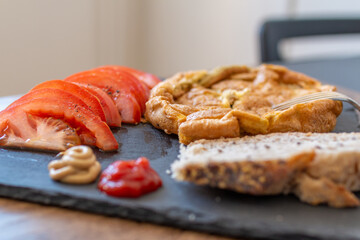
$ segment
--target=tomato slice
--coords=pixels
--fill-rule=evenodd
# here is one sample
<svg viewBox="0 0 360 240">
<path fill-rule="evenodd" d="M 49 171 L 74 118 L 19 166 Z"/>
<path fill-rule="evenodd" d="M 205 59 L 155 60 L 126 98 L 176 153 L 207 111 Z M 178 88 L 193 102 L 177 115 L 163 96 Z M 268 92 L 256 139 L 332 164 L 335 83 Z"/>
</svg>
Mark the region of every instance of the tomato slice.
<svg viewBox="0 0 360 240">
<path fill-rule="evenodd" d="M 62 99 L 72 99 L 72 100 L 76 99 L 76 103 L 80 106 L 84 108 L 88 108 L 88 106 L 79 98 L 69 93 L 59 89 L 49 89 L 43 88 L 45 89 L 37 89 L 29 92 L 9 105 L 6 109 L 14 109 L 21 104 L 26 101 L 31 101 L 32 99 L 39 98 L 54 97 L 54 96 L 58 97 Z M 0 115 L 0 119 L 6 119 L 5 116 L 10 117 L 11 121 L 12 130 L 14 130 L 18 133 L 16 135 L 24 138 L 28 138 L 34 135 L 34 131 L 33 126 L 30 125 L 28 121 L 28 115 L 24 114 L 20 111 L 12 111 L 10 116 L 6 115 L 4 110 L 4 114 Z"/>
<path fill-rule="evenodd" d="M 84 88 L 98 98 L 104 110 L 105 115 L 107 124 L 112 127 L 121 127 L 121 122 L 122 120 L 118 110 L 113 99 L 102 90 L 99 88 L 91 85 L 78 83 L 74 83 Z"/>
<path fill-rule="evenodd" d="M 132 88 L 137 95 L 136 95 L 139 101 L 141 107 L 142 113 L 142 115 L 145 111 L 146 107 L 145 105 L 149 97 L 150 93 L 150 89 L 146 86 L 138 79 L 132 74 L 126 71 L 123 71 L 111 66 L 107 66 L 103 67 L 100 67 L 92 70 L 94 71 L 105 72 L 103 73 L 111 74 L 116 79 L 119 81 L 125 82 L 128 86 Z"/>
<path fill-rule="evenodd" d="M 74 95 L 79 98 L 86 103 L 93 112 L 100 117 L 102 121 L 104 121 L 108 122 L 105 115 L 104 110 L 98 98 L 85 89 L 75 84 L 61 80 L 50 80 L 39 84 L 30 90 L 30 92 L 37 89 L 47 88 L 51 88 L 60 89 L 70 93 Z"/>
<path fill-rule="evenodd" d="M 20 109 L 13 111 L 9 120 L 2 121 L 0 129 L 4 129 L 0 133 L 0 146 L 33 149 L 48 151 L 63 151 L 70 147 L 82 144 L 81 143 L 81 139 L 77 132 L 65 122 L 60 119 L 55 119 L 51 117 L 45 118 L 38 117 L 28 114 Z"/>
<path fill-rule="evenodd" d="M 27 114 L 23 111 L 19 111 L 15 112 L 10 116 L 7 111 L 3 110 L 5 111 L 0 112 L 1 113 L 0 118 L 0 128 L 1 132 L 10 128 L 13 133 L 17 136 L 21 138 L 27 139 L 32 135 L 33 131 L 33 129 L 28 120 L 28 118 Z M 1 138 L 3 138 L 3 134 L 1 134 Z"/>
<path fill-rule="evenodd" d="M 88 71 L 84 71 L 70 76 L 63 80 L 70 82 L 86 84 L 100 88 L 108 94 L 115 102 L 116 106 L 120 113 L 123 122 L 128 123 L 139 123 L 141 119 L 141 109 L 137 100 L 136 99 L 136 93 L 131 90 L 124 82 L 118 81 L 112 76 L 108 74 L 101 72 Z"/>
<path fill-rule="evenodd" d="M 56 96 L 62 99 L 69 99 L 76 102 L 79 106 L 86 108 L 90 110 L 89 106 L 81 99 L 78 97 L 70 93 L 60 89 L 50 88 L 39 88 L 41 89 L 36 89 L 32 90 L 18 99 L 16 100 L 7 107 L 8 110 L 8 108 L 12 108 L 15 106 L 20 105 L 23 103 L 22 102 L 37 98 L 43 98 Z"/>
<path fill-rule="evenodd" d="M 143 82 L 149 89 L 151 89 L 155 86 L 161 81 L 159 78 L 152 74 L 140 71 L 141 70 L 134 69 L 129 67 L 112 65 L 107 65 L 109 66 L 103 66 L 99 68 L 111 68 L 115 69 L 119 71 L 125 71 L 132 74 L 134 76 L 139 80 Z"/>
<path fill-rule="evenodd" d="M 52 117 L 58 119 L 62 119 L 77 131 L 84 136 L 89 135 L 89 139 L 94 139 L 97 147 L 105 151 L 113 151 L 118 148 L 118 144 L 108 125 L 104 122 L 87 107 L 82 105 L 81 101 L 76 97 L 68 97 L 70 96 L 62 97 L 65 93 L 59 93 L 56 96 L 53 92 L 52 96 L 43 97 L 29 97 L 21 98 L 0 113 L 0 125 L 2 128 L 0 132 L 2 132 L 13 123 L 17 120 L 12 117 L 17 115 L 19 111 L 23 111 L 28 114 L 44 118 Z M 16 131 L 26 131 L 20 126 L 18 126 Z M 35 91 L 46 90 L 52 90 L 50 89 L 40 89 Z M 58 91 L 64 91 L 56 89 L 52 89 Z"/>
</svg>

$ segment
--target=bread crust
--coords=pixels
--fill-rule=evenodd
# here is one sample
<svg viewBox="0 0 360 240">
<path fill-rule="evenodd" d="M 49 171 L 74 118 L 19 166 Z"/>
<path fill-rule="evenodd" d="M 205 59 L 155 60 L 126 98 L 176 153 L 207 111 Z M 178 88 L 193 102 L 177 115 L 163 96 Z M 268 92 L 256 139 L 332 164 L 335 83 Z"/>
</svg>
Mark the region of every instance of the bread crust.
<svg viewBox="0 0 360 240">
<path fill-rule="evenodd" d="M 175 161 L 171 166 L 173 178 L 179 181 L 186 181 L 201 185 L 207 185 L 213 187 L 232 190 L 242 193 L 254 195 L 269 195 L 295 193 L 302 201 L 313 205 L 326 204 L 330 206 L 339 208 L 360 206 L 360 201 L 351 191 L 360 191 L 360 151 L 358 147 L 360 140 L 360 133 L 272 133 L 272 134 L 213 140 L 198 140 L 186 146 L 181 145 L 179 160 Z"/>
<path fill-rule="evenodd" d="M 264 134 L 276 132 L 329 132 L 335 127 L 337 116 L 342 112 L 342 102 L 330 100 L 320 100 L 308 103 L 295 105 L 285 111 L 273 111 L 271 106 L 295 97 L 322 91 L 335 91 L 336 87 L 329 85 L 323 85 L 316 80 L 303 74 L 291 71 L 284 67 L 273 65 L 262 65 L 256 68 L 252 68 L 245 66 L 229 66 L 217 68 L 209 72 L 204 70 L 179 73 L 159 84 L 152 90 L 150 98 L 146 105 L 145 118 L 155 127 L 163 130 L 169 134 L 178 134 L 181 143 L 186 144 L 199 139 L 213 139 L 223 137 L 237 137 L 249 134 Z"/>
<path fill-rule="evenodd" d="M 312 205 L 326 204 L 332 207 L 338 208 L 351 207 L 356 207 L 360 205 L 359 199 L 351 192 L 344 185 L 338 184 L 326 177 L 314 178 L 306 174 L 300 174 L 296 179 L 296 184 L 293 192 L 299 197 L 301 201 L 308 203 Z"/>
<path fill-rule="evenodd" d="M 251 161 L 241 162 L 225 162 L 219 163 L 215 162 L 211 162 L 200 164 L 189 164 L 185 167 L 176 169 L 176 165 L 173 167 L 175 175 L 173 176 L 178 180 L 192 182 L 199 185 L 207 185 L 224 189 L 228 189 L 247 194 L 256 195 L 272 195 L 284 193 L 288 193 L 291 189 L 291 185 L 295 176 L 301 172 L 312 160 L 314 156 L 314 152 L 311 151 L 294 156 L 290 159 L 274 159 L 270 161 L 260 161 L 255 162 Z"/>
</svg>

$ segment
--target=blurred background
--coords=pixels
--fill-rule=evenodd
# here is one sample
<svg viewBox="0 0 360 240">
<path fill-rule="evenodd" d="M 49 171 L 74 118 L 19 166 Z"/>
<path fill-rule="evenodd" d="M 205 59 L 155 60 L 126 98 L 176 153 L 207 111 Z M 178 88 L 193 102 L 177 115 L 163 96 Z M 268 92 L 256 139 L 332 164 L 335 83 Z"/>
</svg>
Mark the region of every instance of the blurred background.
<svg viewBox="0 0 360 240">
<path fill-rule="evenodd" d="M 305 16 L 317 17 L 338 16 L 360 16 L 360 1 L 354 0 L 271 0 L 115 0 L 0 0 L 0 75 L 1 79 L 0 96 L 25 93 L 38 83 L 53 79 L 62 79 L 71 74 L 98 66 L 108 64 L 124 65 L 153 73 L 161 77 L 167 77 L 179 71 L 198 69 L 210 69 L 218 65 L 243 64 L 254 66 L 260 63 L 258 34 L 261 23 L 266 19 L 284 17 L 291 18 Z M 281 46 L 284 50 L 284 57 L 290 61 L 307 58 L 308 53 L 317 57 L 360 54 L 360 36 L 352 35 L 345 37 L 318 37 L 286 42 Z"/>
</svg>

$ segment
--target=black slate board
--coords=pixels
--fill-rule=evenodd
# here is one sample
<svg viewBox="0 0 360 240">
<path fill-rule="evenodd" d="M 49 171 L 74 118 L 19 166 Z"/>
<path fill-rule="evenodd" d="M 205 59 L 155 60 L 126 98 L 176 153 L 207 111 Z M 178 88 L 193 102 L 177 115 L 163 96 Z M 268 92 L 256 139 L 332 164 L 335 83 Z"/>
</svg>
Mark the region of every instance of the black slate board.
<svg viewBox="0 0 360 240">
<path fill-rule="evenodd" d="M 63 184 L 52 181 L 48 176 L 47 165 L 55 156 L 55 154 L 16 150 L 0 149 L 0 196 L 45 204 L 58 206 L 106 215 L 173 226 L 183 228 L 236 237 L 250 237 L 276 239 L 360 239 L 360 209 L 334 209 L 324 206 L 313 207 L 302 203 L 293 196 L 254 197 L 223 190 L 200 187 L 187 183 L 176 183 L 166 172 L 173 160 L 177 157 L 179 145 L 176 135 L 167 135 L 148 124 L 141 124 L 137 126 L 125 126 L 114 132 L 120 146 L 118 153 L 106 153 L 96 152 L 98 158 L 104 168 L 117 159 L 133 159 L 143 155 L 151 159 L 151 165 L 159 174 L 163 181 L 163 186 L 160 190 L 137 199 L 120 199 L 107 196 L 98 191 L 95 184 L 84 186 L 76 186 Z M 338 122 L 335 132 L 348 132 L 360 130 L 356 114 L 347 104 Z"/>
</svg>

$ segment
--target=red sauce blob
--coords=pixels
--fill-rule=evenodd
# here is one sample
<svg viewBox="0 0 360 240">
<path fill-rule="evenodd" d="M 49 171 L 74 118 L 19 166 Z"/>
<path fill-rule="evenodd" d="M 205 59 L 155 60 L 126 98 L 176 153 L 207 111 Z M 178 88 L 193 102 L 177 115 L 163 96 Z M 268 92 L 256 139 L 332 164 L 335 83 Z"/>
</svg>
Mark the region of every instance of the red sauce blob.
<svg viewBox="0 0 360 240">
<path fill-rule="evenodd" d="M 109 165 L 103 172 L 100 177 L 100 180 L 98 184 L 98 188 L 102 191 L 111 196 L 122 197 L 138 197 L 144 194 L 154 191 L 158 188 L 162 186 L 162 182 L 158 174 L 150 167 L 149 161 L 146 157 L 141 157 L 136 160 L 124 161 L 117 161 Z"/>
</svg>

